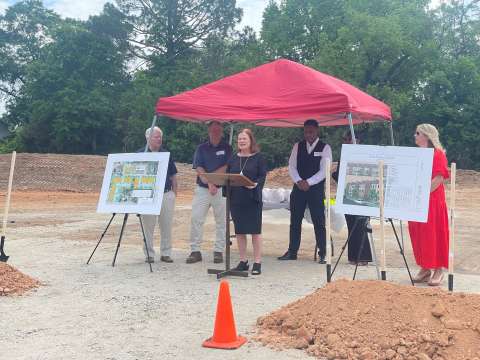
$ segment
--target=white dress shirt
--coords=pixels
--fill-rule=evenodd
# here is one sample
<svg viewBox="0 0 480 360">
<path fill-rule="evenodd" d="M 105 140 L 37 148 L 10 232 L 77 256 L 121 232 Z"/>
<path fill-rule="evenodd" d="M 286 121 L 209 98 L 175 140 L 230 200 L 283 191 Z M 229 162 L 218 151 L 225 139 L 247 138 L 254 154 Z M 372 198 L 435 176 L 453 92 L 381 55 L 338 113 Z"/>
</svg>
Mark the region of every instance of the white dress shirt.
<svg viewBox="0 0 480 360">
<path fill-rule="evenodd" d="M 312 176 L 306 180 L 310 186 L 316 185 L 325 179 L 325 175 L 326 159 L 329 158 L 331 163 L 332 159 L 332 153 L 331 148 L 327 143 L 320 154 L 322 158 L 320 162 L 320 167 L 319 171 Z M 293 182 L 296 183 L 302 180 L 299 174 L 297 169 L 297 165 L 298 143 L 295 143 L 292 150 L 289 160 L 289 174 Z M 308 154 L 310 154 L 316 146 L 319 140 L 318 136 L 317 138 L 311 145 L 306 141 L 306 146 Z"/>
</svg>

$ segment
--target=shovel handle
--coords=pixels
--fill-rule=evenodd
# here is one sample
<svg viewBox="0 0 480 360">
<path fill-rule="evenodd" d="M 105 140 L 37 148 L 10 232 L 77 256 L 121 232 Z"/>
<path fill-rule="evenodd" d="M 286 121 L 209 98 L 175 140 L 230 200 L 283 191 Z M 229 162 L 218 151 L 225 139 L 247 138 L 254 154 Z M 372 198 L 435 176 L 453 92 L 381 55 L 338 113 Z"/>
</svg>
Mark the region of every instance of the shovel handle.
<svg viewBox="0 0 480 360">
<path fill-rule="evenodd" d="M 1 235 L 4 236 L 6 235 L 7 222 L 10 204 L 11 191 L 12 187 L 14 170 L 16 157 L 16 153 L 14 150 L 12 153 L 10 170 L 8 186 L 6 197 L 4 212 L 3 220 L 2 231 Z"/>
</svg>

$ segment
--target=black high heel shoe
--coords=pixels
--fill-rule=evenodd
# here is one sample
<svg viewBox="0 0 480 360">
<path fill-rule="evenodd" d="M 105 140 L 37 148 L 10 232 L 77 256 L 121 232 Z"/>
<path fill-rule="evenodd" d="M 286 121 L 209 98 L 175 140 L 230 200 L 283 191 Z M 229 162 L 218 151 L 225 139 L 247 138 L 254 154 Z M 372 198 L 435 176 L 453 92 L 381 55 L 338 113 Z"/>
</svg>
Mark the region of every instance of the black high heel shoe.
<svg viewBox="0 0 480 360">
<path fill-rule="evenodd" d="M 260 275 L 261 273 L 261 263 L 253 263 L 251 274 L 254 275 Z"/>
<path fill-rule="evenodd" d="M 238 265 L 234 268 L 234 270 L 239 271 L 248 271 L 249 269 L 249 267 L 248 260 L 246 261 L 240 261 Z"/>
</svg>

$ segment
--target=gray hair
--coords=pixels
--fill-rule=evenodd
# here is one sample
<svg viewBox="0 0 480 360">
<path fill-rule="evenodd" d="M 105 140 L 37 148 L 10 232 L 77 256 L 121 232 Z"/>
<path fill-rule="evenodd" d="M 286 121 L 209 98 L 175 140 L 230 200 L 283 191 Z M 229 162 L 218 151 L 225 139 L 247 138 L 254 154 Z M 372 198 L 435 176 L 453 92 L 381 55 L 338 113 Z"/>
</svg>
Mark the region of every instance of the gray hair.
<svg viewBox="0 0 480 360">
<path fill-rule="evenodd" d="M 440 150 L 445 151 L 439 139 L 439 133 L 435 126 L 428 124 L 424 123 L 417 126 L 417 131 L 421 133 L 427 137 L 434 148 Z"/>
<path fill-rule="evenodd" d="M 148 139 L 150 135 L 151 129 L 150 127 L 146 129 L 145 133 L 145 137 Z M 159 127 L 155 126 L 153 129 L 160 132 L 161 137 L 163 138 L 163 133 L 161 129 Z"/>
</svg>

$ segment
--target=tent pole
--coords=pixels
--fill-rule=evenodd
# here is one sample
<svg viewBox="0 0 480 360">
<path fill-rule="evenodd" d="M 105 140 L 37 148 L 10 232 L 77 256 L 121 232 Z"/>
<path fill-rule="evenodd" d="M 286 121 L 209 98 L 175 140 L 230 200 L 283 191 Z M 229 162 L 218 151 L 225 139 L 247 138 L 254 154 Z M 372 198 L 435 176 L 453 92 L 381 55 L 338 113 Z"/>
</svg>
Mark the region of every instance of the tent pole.
<svg viewBox="0 0 480 360">
<path fill-rule="evenodd" d="M 390 134 L 392 147 L 393 146 L 395 145 L 393 131 L 393 125 L 391 120 L 389 123 Z"/>
<path fill-rule="evenodd" d="M 401 253 L 405 252 L 404 251 L 404 239 L 403 228 L 403 224 L 402 220 L 399 220 L 400 230 L 401 246 L 402 248 Z M 396 146 L 395 145 L 393 130 L 393 125 L 392 121 L 389 121 L 389 129 L 391 142 L 392 146 Z M 393 227 L 393 223 L 392 221 L 392 225 Z"/>
<path fill-rule="evenodd" d="M 351 133 L 352 143 L 355 144 L 356 144 L 356 140 L 355 133 L 353 126 L 353 124 L 352 115 L 350 111 L 347 115 L 347 116 L 349 123 Z"/>
<path fill-rule="evenodd" d="M 233 139 L 234 125 L 233 123 L 230 123 L 230 127 L 229 140 L 229 145 L 232 146 Z"/>
<path fill-rule="evenodd" d="M 156 124 L 157 119 L 157 115 L 155 114 L 153 118 L 152 123 L 150 129 L 149 137 L 148 137 L 144 152 L 148 152 L 149 144 L 150 144 L 150 140 L 153 134 L 153 130 Z"/>
</svg>

